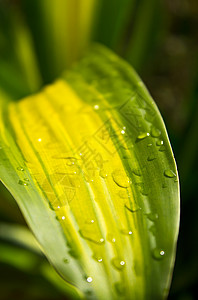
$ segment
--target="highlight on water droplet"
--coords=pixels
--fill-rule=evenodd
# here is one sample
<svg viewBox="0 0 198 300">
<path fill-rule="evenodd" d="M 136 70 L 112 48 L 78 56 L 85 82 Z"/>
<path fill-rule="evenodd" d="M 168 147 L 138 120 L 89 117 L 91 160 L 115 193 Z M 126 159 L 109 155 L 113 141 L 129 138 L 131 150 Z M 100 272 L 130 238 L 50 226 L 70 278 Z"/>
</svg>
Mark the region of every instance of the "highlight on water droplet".
<svg viewBox="0 0 198 300">
<path fill-rule="evenodd" d="M 99 245 L 103 245 L 105 241 L 103 237 L 95 230 L 97 228 L 91 228 L 89 229 L 85 229 L 79 230 L 79 232 L 82 237 L 83 238 L 89 241 Z M 89 225 L 88 225 L 86 226 L 93 227 Z"/>
<path fill-rule="evenodd" d="M 86 278 L 86 280 L 89 284 L 90 283 L 93 281 L 92 276 L 91 278 L 90 276 Z"/>
<path fill-rule="evenodd" d="M 65 220 L 65 216 L 62 216 L 61 219 L 64 220 Z"/>
<path fill-rule="evenodd" d="M 114 258 L 113 260 L 112 258 L 112 264 L 116 269 L 120 271 L 123 270 L 126 264 L 124 260 L 118 258 Z"/>
<path fill-rule="evenodd" d="M 76 158 L 74 157 L 67 157 L 65 158 L 66 160 L 66 164 L 67 166 L 71 166 L 75 165 L 76 161 Z"/>
<path fill-rule="evenodd" d="M 164 171 L 164 176 L 169 177 L 167 178 L 172 178 L 176 177 L 176 175 L 173 170 L 168 169 Z"/>
<path fill-rule="evenodd" d="M 163 140 L 158 140 L 156 143 L 157 146 L 162 146 L 164 144 Z"/>
<path fill-rule="evenodd" d="M 125 130 L 121 130 L 121 134 L 125 134 Z"/>
<path fill-rule="evenodd" d="M 97 103 L 95 106 L 94 104 L 94 109 L 97 110 L 99 110 L 99 105 Z"/>
<path fill-rule="evenodd" d="M 41 142 L 43 140 L 40 138 L 38 138 L 38 142 Z"/>
<path fill-rule="evenodd" d="M 28 186 L 28 183 L 22 180 L 19 180 L 18 183 L 19 184 L 23 186 Z"/>
<path fill-rule="evenodd" d="M 108 234 L 107 235 L 107 240 L 112 243 L 115 243 L 116 241 L 116 239 L 114 235 L 110 233 Z"/>
<path fill-rule="evenodd" d="M 112 174 L 113 181 L 120 187 L 122 188 L 126 188 L 130 185 L 130 181 L 128 177 L 124 171 L 122 170 L 117 169 L 113 171 Z"/>
<path fill-rule="evenodd" d="M 132 234 L 132 230 L 122 229 L 121 232 L 123 234 L 129 236 L 127 235 L 131 236 Z"/>
<path fill-rule="evenodd" d="M 160 248 L 155 248 L 157 249 L 154 249 L 152 254 L 154 259 L 158 260 L 162 260 L 163 259 L 165 255 L 165 251 L 164 250 Z"/>
<path fill-rule="evenodd" d="M 151 135 L 147 132 L 145 132 L 140 134 L 139 134 L 137 138 L 138 140 L 142 140 L 148 137 L 149 136 Z"/>
<path fill-rule="evenodd" d="M 107 170 L 101 169 L 99 173 L 99 176 L 103 178 L 103 179 L 107 178 L 108 175 L 106 171 Z"/>
<path fill-rule="evenodd" d="M 17 167 L 17 170 L 20 171 L 24 171 L 24 168 L 22 167 Z"/>
<path fill-rule="evenodd" d="M 159 137 L 161 135 L 161 131 L 158 129 L 154 127 L 152 127 L 151 132 L 151 136 L 157 138 L 155 137 Z"/>
<path fill-rule="evenodd" d="M 95 260 L 100 263 L 103 261 L 102 257 L 100 255 L 94 254 L 93 256 L 94 260 Z"/>
</svg>

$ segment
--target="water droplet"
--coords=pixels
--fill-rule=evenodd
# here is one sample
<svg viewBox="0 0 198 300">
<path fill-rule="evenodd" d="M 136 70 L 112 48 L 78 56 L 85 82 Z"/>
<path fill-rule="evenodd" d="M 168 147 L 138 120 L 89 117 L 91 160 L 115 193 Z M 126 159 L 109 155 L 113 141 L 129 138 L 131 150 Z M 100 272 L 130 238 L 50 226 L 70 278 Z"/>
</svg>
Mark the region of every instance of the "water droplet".
<svg viewBox="0 0 198 300">
<path fill-rule="evenodd" d="M 162 141 L 164 140 L 158 140 L 156 143 L 157 146 L 162 146 L 164 142 Z"/>
<path fill-rule="evenodd" d="M 17 170 L 20 171 L 24 171 L 24 168 L 22 167 L 17 167 Z"/>
<path fill-rule="evenodd" d="M 141 210 L 141 209 L 137 203 L 133 201 L 133 203 L 132 201 L 129 205 L 129 203 L 125 203 L 125 208 L 131 212 L 134 213 L 132 212 L 136 212 L 140 210 Z"/>
<path fill-rule="evenodd" d="M 164 250 L 160 248 L 156 248 L 155 250 L 154 248 L 153 254 L 153 258 L 157 260 L 162 260 L 163 259 L 165 255 L 165 251 Z"/>
<path fill-rule="evenodd" d="M 170 170 L 165 170 L 164 172 L 164 176 L 169 177 L 167 178 L 172 178 L 176 177 L 176 175 L 173 171 L 169 169 Z"/>
<path fill-rule="evenodd" d="M 19 184 L 24 186 L 28 186 L 28 183 L 22 180 L 19 180 L 18 183 Z"/>
<path fill-rule="evenodd" d="M 105 241 L 104 238 L 99 235 L 94 229 L 92 230 L 86 229 L 82 229 L 84 230 L 79 230 L 79 232 L 84 239 L 88 239 L 87 240 L 99 245 L 103 245 Z"/>
<path fill-rule="evenodd" d="M 147 161 L 152 161 L 156 159 L 155 155 L 153 154 L 152 154 L 148 156 Z"/>
<path fill-rule="evenodd" d="M 75 249 L 72 249 L 67 252 L 71 255 L 69 256 L 71 256 L 76 259 L 78 259 L 79 255 Z"/>
<path fill-rule="evenodd" d="M 123 188 L 127 188 L 129 186 L 130 182 L 128 177 L 124 171 L 122 170 L 116 169 L 118 170 L 113 171 L 112 173 L 112 177 L 114 181 L 119 187 Z"/>
<path fill-rule="evenodd" d="M 152 225 L 149 229 L 150 232 L 155 236 L 157 231 L 155 225 Z"/>
<path fill-rule="evenodd" d="M 122 234 L 127 235 L 132 235 L 132 231 L 130 230 L 122 229 L 121 232 Z"/>
<path fill-rule="evenodd" d="M 29 179 L 28 178 L 24 178 L 24 181 L 29 182 Z"/>
<path fill-rule="evenodd" d="M 141 170 L 137 168 L 135 169 L 133 169 L 132 172 L 137 176 L 141 176 L 142 174 L 141 175 Z"/>
<path fill-rule="evenodd" d="M 94 109 L 97 110 L 99 109 L 99 105 L 95 104 L 97 105 L 94 105 Z"/>
<path fill-rule="evenodd" d="M 166 151 L 166 148 L 163 144 L 161 147 L 160 145 L 159 151 L 162 152 Z"/>
<path fill-rule="evenodd" d="M 107 240 L 112 243 L 115 243 L 116 241 L 116 239 L 114 235 L 110 233 L 111 234 L 107 234 Z"/>
<path fill-rule="evenodd" d="M 124 293 L 124 289 L 125 291 L 123 284 L 120 282 L 116 282 L 114 285 L 116 291 L 118 295 L 123 295 Z"/>
<path fill-rule="evenodd" d="M 142 134 L 138 135 L 137 139 L 139 140 L 143 140 L 144 139 L 150 135 L 148 132 L 143 132 L 145 133 L 140 133 Z"/>
<path fill-rule="evenodd" d="M 150 143 L 146 145 L 148 146 L 146 147 L 151 147 L 153 145 Z"/>
<path fill-rule="evenodd" d="M 149 214 L 145 214 L 147 218 L 151 221 L 153 221 L 153 222 L 157 220 L 159 216 L 158 215 L 157 213 L 147 213 Z"/>
<path fill-rule="evenodd" d="M 97 262 L 101 263 L 103 260 L 101 256 L 99 255 L 95 255 L 97 254 L 93 255 L 93 257 Z"/>
<path fill-rule="evenodd" d="M 104 179 L 108 176 L 107 172 L 103 169 L 101 169 L 99 173 L 99 176 L 103 178 Z"/>
<path fill-rule="evenodd" d="M 92 276 L 91 278 L 90 276 L 86 278 L 87 282 L 90 283 L 93 281 Z"/>
<path fill-rule="evenodd" d="M 149 194 L 150 190 L 148 187 L 147 188 L 143 182 L 142 183 L 140 182 L 135 184 L 138 188 L 141 194 L 147 196 Z"/>
<path fill-rule="evenodd" d="M 39 137 L 38 142 L 41 142 L 43 140 L 40 138 Z"/>
<path fill-rule="evenodd" d="M 120 271 L 123 270 L 126 264 L 124 260 L 118 258 L 114 258 L 112 261 L 113 266 L 118 270 Z"/>
<path fill-rule="evenodd" d="M 69 263 L 69 260 L 66 258 L 64 258 L 63 261 L 65 264 Z"/>
<path fill-rule="evenodd" d="M 121 130 L 121 134 L 125 134 L 125 130 Z"/>
<path fill-rule="evenodd" d="M 67 157 L 65 158 L 66 160 L 66 164 L 67 166 L 71 166 L 75 165 L 76 161 L 76 158 L 74 157 Z"/>
<path fill-rule="evenodd" d="M 64 220 L 65 220 L 65 216 L 62 216 L 61 219 Z"/>
<path fill-rule="evenodd" d="M 129 198 L 129 196 L 127 192 L 127 190 L 120 190 L 118 194 L 118 195 L 121 199 L 125 199 Z"/>
<path fill-rule="evenodd" d="M 155 137 L 159 137 L 161 135 L 161 131 L 158 129 L 154 127 L 152 127 L 151 132 L 151 136 L 157 138 Z"/>
</svg>

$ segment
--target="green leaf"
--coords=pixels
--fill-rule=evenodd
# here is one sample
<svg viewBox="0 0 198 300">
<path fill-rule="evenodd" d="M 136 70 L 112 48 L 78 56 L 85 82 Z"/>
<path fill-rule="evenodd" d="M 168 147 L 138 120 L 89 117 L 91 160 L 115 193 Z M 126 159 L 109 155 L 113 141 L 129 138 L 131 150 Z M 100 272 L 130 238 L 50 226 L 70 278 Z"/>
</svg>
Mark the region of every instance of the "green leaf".
<svg viewBox="0 0 198 300">
<path fill-rule="evenodd" d="M 68 73 L 38 94 L 22 100 L 17 103 L 0 101 L 2 105 L 0 126 L 1 138 L 0 142 L 1 180 L 17 201 L 29 225 L 41 245 L 46 256 L 63 278 L 78 289 L 79 295 L 95 299 L 128 299 L 161 299 L 167 296 L 174 262 L 179 220 L 179 191 L 177 170 L 164 123 L 154 102 L 140 79 L 131 67 L 108 50 L 97 45 Z"/>
</svg>

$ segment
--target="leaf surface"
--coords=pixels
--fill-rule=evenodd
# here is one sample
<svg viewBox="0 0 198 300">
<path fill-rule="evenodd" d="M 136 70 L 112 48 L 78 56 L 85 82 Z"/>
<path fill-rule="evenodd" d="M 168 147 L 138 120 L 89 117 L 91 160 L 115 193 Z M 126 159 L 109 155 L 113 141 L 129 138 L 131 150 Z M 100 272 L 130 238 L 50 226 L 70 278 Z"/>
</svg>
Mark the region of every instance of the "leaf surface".
<svg viewBox="0 0 198 300">
<path fill-rule="evenodd" d="M 63 278 L 69 283 L 78 289 L 80 296 L 92 299 L 136 299 L 161 299 L 167 296 L 174 262 L 179 220 L 179 190 L 176 166 L 165 127 L 157 107 L 140 79 L 129 65 L 103 47 L 96 45 L 72 70 L 37 94 L 16 102 L 5 102 L 1 99 L 0 148 L 0 176 L 2 181 L 12 194 L 16 200 L 48 259 Z"/>
</svg>

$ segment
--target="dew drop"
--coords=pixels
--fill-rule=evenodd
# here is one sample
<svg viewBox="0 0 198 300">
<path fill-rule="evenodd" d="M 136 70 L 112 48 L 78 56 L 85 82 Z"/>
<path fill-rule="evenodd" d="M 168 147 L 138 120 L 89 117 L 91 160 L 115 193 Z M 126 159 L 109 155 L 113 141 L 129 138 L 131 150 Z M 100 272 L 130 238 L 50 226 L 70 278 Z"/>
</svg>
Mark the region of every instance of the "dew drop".
<svg viewBox="0 0 198 300">
<path fill-rule="evenodd" d="M 132 235 L 132 231 L 130 230 L 122 229 L 121 232 L 123 234 L 129 236 L 127 235 Z"/>
<path fill-rule="evenodd" d="M 79 230 L 80 235 L 81 233 L 82 238 L 83 238 L 89 241 L 99 245 L 103 245 L 105 241 L 103 237 L 99 236 L 100 235 L 96 233 L 95 230 L 94 230 L 82 229 L 84 230 Z"/>
<path fill-rule="evenodd" d="M 121 130 L 121 134 L 125 134 L 125 130 Z"/>
<path fill-rule="evenodd" d="M 176 177 L 176 174 L 171 170 L 169 169 L 164 171 L 164 176 L 169 177 L 167 178 L 172 178 Z"/>
<path fill-rule="evenodd" d="M 158 215 L 157 213 L 147 213 L 149 214 L 145 214 L 148 219 L 153 222 L 157 220 L 159 216 Z"/>
<path fill-rule="evenodd" d="M 124 290 L 125 290 L 122 283 L 120 282 L 116 282 L 114 285 L 116 291 L 118 295 L 123 295 L 124 294 Z"/>
<path fill-rule="evenodd" d="M 112 172 L 112 177 L 114 181 L 119 187 L 123 188 L 127 188 L 129 186 L 130 182 L 128 177 L 125 173 L 124 171 L 118 169 Z"/>
<path fill-rule="evenodd" d="M 153 224 L 149 229 L 150 232 L 155 236 L 157 231 L 155 226 Z"/>
<path fill-rule="evenodd" d="M 126 263 L 125 262 L 125 261 L 118 258 L 114 258 L 112 261 L 113 266 L 118 270 L 120 271 L 124 269 Z"/>
<path fill-rule="evenodd" d="M 63 261 L 65 264 L 69 263 L 69 260 L 66 258 L 64 258 Z"/>
<path fill-rule="evenodd" d="M 29 182 L 29 179 L 27 178 L 25 178 L 24 181 Z"/>
<path fill-rule="evenodd" d="M 146 145 L 148 146 L 146 147 L 151 147 L 153 145 L 150 143 Z"/>
<path fill-rule="evenodd" d="M 141 209 L 137 203 L 136 202 L 132 202 L 129 204 L 130 203 L 125 203 L 125 208 L 131 212 L 133 213 L 138 211 L 141 210 Z"/>
<path fill-rule="evenodd" d="M 165 143 L 161 140 L 158 140 L 156 143 L 157 146 L 161 146 Z"/>
<path fill-rule="evenodd" d="M 96 104 L 95 106 L 94 104 L 94 108 L 95 110 L 99 110 L 99 105 Z"/>
<path fill-rule="evenodd" d="M 19 184 L 24 186 L 28 186 L 28 183 L 22 180 L 19 180 L 18 183 Z"/>
<path fill-rule="evenodd" d="M 150 135 L 148 132 L 143 132 L 145 133 L 140 133 L 142 134 L 138 135 L 137 139 L 139 140 L 143 140 L 144 139 Z"/>
<path fill-rule="evenodd" d="M 141 176 L 142 174 L 141 175 L 141 170 L 137 168 L 132 170 L 133 174 L 135 174 L 137 176 Z"/>
<path fill-rule="evenodd" d="M 155 137 L 159 137 L 161 135 L 161 131 L 158 129 L 154 127 L 152 127 L 151 132 L 151 136 L 157 138 Z"/>
<path fill-rule="evenodd" d="M 164 250 L 160 248 L 156 248 L 155 250 L 154 248 L 153 254 L 153 258 L 157 260 L 162 260 L 163 259 L 165 255 L 165 251 Z"/>
<path fill-rule="evenodd" d="M 162 152 L 166 151 L 166 148 L 163 144 L 161 147 L 160 145 L 159 151 Z"/>
<path fill-rule="evenodd" d="M 121 199 L 125 199 L 129 198 L 129 195 L 127 194 L 127 190 L 120 190 L 118 194 L 118 195 Z"/>
<path fill-rule="evenodd" d="M 115 243 L 116 241 L 116 239 L 114 235 L 112 234 L 107 234 L 107 240 L 112 243 Z"/>
<path fill-rule="evenodd" d="M 97 254 L 93 255 L 94 260 L 95 260 L 100 263 L 103 261 L 102 257 L 99 255 L 95 255 Z"/>
<path fill-rule="evenodd" d="M 17 170 L 20 171 L 24 171 L 24 168 L 21 167 L 17 167 Z"/>
<path fill-rule="evenodd" d="M 86 278 L 86 280 L 89 284 L 90 283 L 93 281 L 92 276 L 91 278 L 90 276 Z"/>
<path fill-rule="evenodd" d="M 61 219 L 64 220 L 65 220 L 65 216 L 62 216 Z"/>
<path fill-rule="evenodd" d="M 40 138 L 39 137 L 38 142 L 41 142 L 43 140 Z"/>
<path fill-rule="evenodd" d="M 152 154 L 148 156 L 147 161 L 152 161 L 156 159 L 155 155 L 153 154 Z"/>
<path fill-rule="evenodd" d="M 107 178 L 108 174 L 107 173 L 104 169 L 101 169 L 99 173 L 99 176 L 103 178 L 103 179 Z"/>
<path fill-rule="evenodd" d="M 76 159 L 75 157 L 68 157 L 64 158 L 66 159 L 66 164 L 67 166 L 71 166 L 75 165 Z"/>
</svg>

